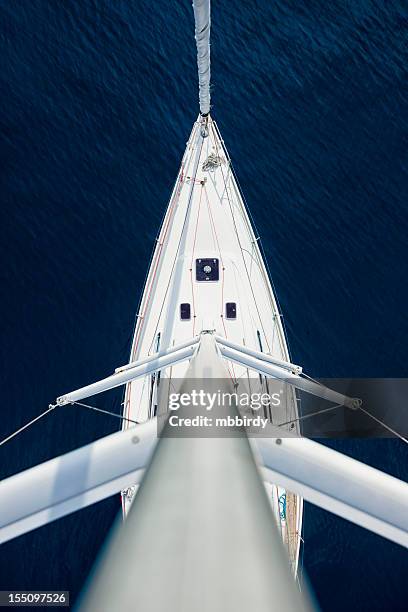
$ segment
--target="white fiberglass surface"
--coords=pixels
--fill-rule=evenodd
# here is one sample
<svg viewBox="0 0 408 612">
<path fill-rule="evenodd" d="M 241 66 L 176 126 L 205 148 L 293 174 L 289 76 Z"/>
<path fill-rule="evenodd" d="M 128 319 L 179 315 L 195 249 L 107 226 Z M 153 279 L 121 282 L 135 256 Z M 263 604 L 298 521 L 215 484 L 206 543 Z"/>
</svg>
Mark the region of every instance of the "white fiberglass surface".
<svg viewBox="0 0 408 612">
<path fill-rule="evenodd" d="M 269 353 L 282 360 L 290 360 L 281 318 L 269 278 L 243 201 L 232 171 L 228 154 L 214 121 L 209 117 L 205 136 L 200 117 L 193 127 L 182 161 L 155 249 L 138 314 L 130 357 L 130 361 L 138 360 L 197 336 L 203 329 L 213 329 L 219 335 L 239 344 Z M 124 415 L 141 423 L 154 414 L 155 379 L 149 376 L 127 384 L 124 401 Z M 197 260 L 207 260 L 218 280 L 211 280 L 212 272 L 207 273 L 209 280 L 197 280 Z M 189 363 L 181 363 L 161 373 L 161 377 L 183 378 Z M 232 377 L 259 377 L 256 373 L 229 362 L 228 367 Z M 286 421 L 296 415 L 296 403 L 294 399 L 285 409 Z M 181 304 L 188 304 L 184 317 L 181 312 Z M 227 311 L 227 304 L 233 304 L 232 313 Z"/>
<path fill-rule="evenodd" d="M 215 329 L 216 333 L 237 343 L 267 352 L 281 359 L 288 360 L 289 356 L 278 308 L 251 225 L 229 163 L 229 159 L 214 122 L 209 117 L 208 136 L 202 137 L 199 120 L 195 123 L 188 143 L 155 250 L 138 315 L 130 360 L 137 360 L 197 336 L 204 329 Z M 125 396 L 125 414 L 134 420 L 143 421 L 149 417 L 151 394 L 147 379 L 128 384 Z M 218 281 L 196 281 L 196 263 L 198 259 L 218 260 Z M 182 377 L 188 364 L 181 364 L 172 368 L 172 378 Z M 180 304 L 190 304 L 190 319 L 182 320 L 180 312 Z M 226 303 L 236 304 L 236 318 L 227 318 Z M 244 369 L 230 363 L 230 371 L 237 376 L 242 376 Z M 215 159 L 212 169 L 208 169 L 208 159 Z"/>
</svg>

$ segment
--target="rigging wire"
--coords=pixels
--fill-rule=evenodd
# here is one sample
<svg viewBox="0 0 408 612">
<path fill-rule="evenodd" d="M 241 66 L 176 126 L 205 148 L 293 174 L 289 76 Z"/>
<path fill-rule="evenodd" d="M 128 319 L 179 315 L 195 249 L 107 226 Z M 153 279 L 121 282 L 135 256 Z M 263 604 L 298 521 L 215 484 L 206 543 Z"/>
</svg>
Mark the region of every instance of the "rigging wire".
<svg viewBox="0 0 408 612">
<path fill-rule="evenodd" d="M 228 187 L 227 182 L 222 166 L 220 166 L 221 173 L 223 178 L 223 182 L 225 187 L 225 192 L 229 206 L 233 222 L 236 237 L 241 253 L 244 266 L 255 305 L 259 320 L 262 331 L 263 331 L 268 348 L 269 351 L 272 348 L 269 345 L 268 338 L 263 325 L 262 318 L 260 314 L 254 290 L 248 269 L 247 265 L 246 260 L 243 254 L 243 250 L 236 223 L 231 200 L 230 195 L 228 191 Z M 214 141 L 216 149 L 217 155 L 219 150 L 217 138 L 213 122 L 210 125 L 213 132 Z M 227 178 L 231 181 L 231 174 L 227 174 Z M 228 162 L 229 162 L 229 156 L 226 151 L 225 151 Z M 221 146 L 224 151 L 224 149 L 221 140 Z"/>
<path fill-rule="evenodd" d="M 384 428 L 393 434 L 402 441 L 407 444 L 408 444 L 408 439 L 398 432 L 383 422 L 365 409 L 360 406 L 359 409 L 368 416 L 379 424 Z"/>
<path fill-rule="evenodd" d="M 380 425 L 387 430 L 404 443 L 408 444 L 408 439 L 385 423 L 376 417 L 360 405 L 358 409 L 368 416 Z M 296 422 L 302 421 L 308 418 L 331 411 L 339 407 L 343 407 L 343 404 L 336 404 L 336 405 L 298 417 L 277 425 L 278 427 L 282 427 Z M 306 374 L 305 377 L 310 378 Z"/>
<path fill-rule="evenodd" d="M 175 256 L 173 261 L 164 296 L 162 301 L 153 336 L 149 350 L 149 354 L 152 349 L 153 343 L 157 333 L 158 328 L 171 283 L 171 282 L 182 242 L 192 199 L 193 190 L 196 183 L 196 178 L 199 162 L 201 155 L 204 139 L 201 138 L 200 152 L 197 159 L 197 152 L 193 168 L 193 184 L 189 193 L 186 212 Z M 134 359 L 140 338 L 138 332 L 134 338 L 132 344 L 132 358 Z M 174 211 L 179 202 L 182 187 L 185 182 L 183 178 L 180 182 L 179 190 L 172 206 Z M 126 414 L 129 414 L 130 406 L 130 396 L 132 383 L 129 383 L 129 396 L 127 399 L 125 409 Z M 189 141 L 195 145 L 197 139 L 196 135 L 197 127 L 195 131 L 191 136 Z M 148 301 L 143 311 L 143 315 L 147 311 L 147 307 L 151 294 L 149 290 Z M 145 286 L 141 303 L 143 303 L 144 294 L 147 291 Z M 138 409 L 140 409 L 142 399 L 140 398 Z M 163 224 L 166 221 L 167 213 L 166 213 Z M 162 235 L 164 224 L 160 231 Z M 170 218 L 166 226 L 169 227 Z M 199 126 L 197 121 L 197 126 Z"/>
<path fill-rule="evenodd" d="M 50 404 L 48 408 L 43 412 L 39 415 L 24 425 L 2 440 L 0 442 L 0 447 L 6 443 L 15 437 L 20 433 L 27 429 L 33 424 L 48 414 L 57 407 L 57 403 L 56 405 Z"/>
<path fill-rule="evenodd" d="M 320 414 L 326 413 L 335 409 L 342 406 L 342 404 L 336 404 L 336 405 L 307 414 L 290 420 L 283 423 L 277 424 L 278 427 L 282 427 L 287 425 L 293 423 L 304 420 L 311 417 L 316 416 Z"/>
<path fill-rule="evenodd" d="M 58 406 L 58 404 L 50 404 L 47 409 L 2 440 L 0 442 L 0 447 L 2 446 L 48 414 Z M 317 411 L 277 424 L 277 427 L 281 427 L 304 420 L 308 418 L 332 411 L 335 409 L 344 406 L 341 404 L 337 404 Z M 80 402 L 71 402 L 71 405 L 77 405 L 104 414 L 138 425 L 140 424 L 140 422 L 118 414 L 87 404 Z M 360 405 L 358 410 L 360 410 L 404 443 L 408 444 L 408 439 L 372 414 Z"/>
<path fill-rule="evenodd" d="M 123 421 L 126 421 L 135 424 L 140 424 L 140 422 L 121 415 L 119 415 L 110 411 L 106 410 L 80 402 L 75 401 L 77 402 L 75 402 L 70 403 L 76 405 L 90 409 L 100 413 L 107 414 L 107 415 L 115 417 Z"/>
<path fill-rule="evenodd" d="M 194 263 L 194 257 L 196 245 L 197 236 L 199 219 L 200 218 L 201 206 L 204 183 L 201 183 L 201 188 L 200 192 L 198 209 L 195 228 L 193 244 L 191 261 L 190 266 L 190 277 L 192 298 L 193 314 L 193 337 L 195 334 L 196 312 L 195 298 L 194 295 L 193 269 Z"/>
<path fill-rule="evenodd" d="M 301 377 L 303 377 L 320 386 L 322 387 L 326 386 L 320 381 L 315 379 L 302 371 L 300 374 Z"/>
<path fill-rule="evenodd" d="M 7 443 L 25 430 L 48 414 L 60 405 L 56 404 L 50 404 L 48 408 L 37 416 L 9 435 L 0 441 L 0 447 Z M 110 411 L 99 408 L 86 404 L 79 402 L 72 402 L 71 405 L 75 404 L 95 411 L 101 413 L 118 418 L 123 421 L 126 421 L 137 425 L 141 423 L 131 419 L 117 414 Z"/>
</svg>

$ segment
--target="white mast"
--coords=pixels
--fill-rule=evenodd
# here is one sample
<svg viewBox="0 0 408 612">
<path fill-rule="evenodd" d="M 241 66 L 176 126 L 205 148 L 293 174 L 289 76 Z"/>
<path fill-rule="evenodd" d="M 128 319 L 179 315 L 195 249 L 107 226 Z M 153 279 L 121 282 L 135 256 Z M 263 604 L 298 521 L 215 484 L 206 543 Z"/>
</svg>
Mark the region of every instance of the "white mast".
<svg viewBox="0 0 408 612">
<path fill-rule="evenodd" d="M 195 34 L 197 49 L 197 59 L 199 79 L 199 93 L 200 113 L 204 116 L 209 114 L 210 110 L 210 0 L 193 0 L 193 7 L 195 19 Z"/>
</svg>

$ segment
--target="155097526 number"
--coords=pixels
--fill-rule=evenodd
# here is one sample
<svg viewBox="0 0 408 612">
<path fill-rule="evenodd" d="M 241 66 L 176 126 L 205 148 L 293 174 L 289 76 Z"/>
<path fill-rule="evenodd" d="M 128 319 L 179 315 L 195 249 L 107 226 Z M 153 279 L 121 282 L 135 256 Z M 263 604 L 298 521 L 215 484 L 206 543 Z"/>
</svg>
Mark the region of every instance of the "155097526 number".
<svg viewBox="0 0 408 612">
<path fill-rule="evenodd" d="M 64 606 L 69 607 L 69 591 L 0 591 L 0 606 L 18 607 L 27 606 L 48 606 L 53 607 Z"/>
</svg>

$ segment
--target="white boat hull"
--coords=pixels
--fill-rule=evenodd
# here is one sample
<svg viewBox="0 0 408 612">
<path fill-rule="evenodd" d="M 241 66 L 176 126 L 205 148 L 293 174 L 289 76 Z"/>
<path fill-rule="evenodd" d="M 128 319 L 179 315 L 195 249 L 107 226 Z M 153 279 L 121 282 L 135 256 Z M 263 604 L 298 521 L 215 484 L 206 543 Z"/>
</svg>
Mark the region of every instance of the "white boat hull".
<svg viewBox="0 0 408 612">
<path fill-rule="evenodd" d="M 232 170 L 229 157 L 215 122 L 208 116 L 204 134 L 203 121 L 200 116 L 193 127 L 156 245 L 137 317 L 130 358 L 131 362 L 145 358 L 159 350 L 165 350 L 195 337 L 204 329 L 213 329 L 218 335 L 255 350 L 266 352 L 277 359 L 289 362 L 289 353 L 280 312 L 255 234 Z M 268 491 L 276 518 L 288 547 L 293 568 L 296 574 L 298 563 L 302 517 L 302 499 L 286 493 L 283 489 L 271 486 Z M 155 415 L 155 377 L 148 376 L 127 384 L 124 399 L 124 416 L 142 423 Z M 289 420 L 298 416 L 295 394 L 279 414 L 271 414 L 275 423 Z M 181 363 L 160 374 L 182 379 L 185 374 L 188 364 Z M 231 377 L 260 377 L 256 374 L 229 362 Z M 125 515 L 131 502 L 134 490 L 123 494 L 123 507 Z M 200 260 L 208 260 L 212 268 L 207 281 Z M 233 304 L 232 311 L 227 312 L 227 304 Z M 188 306 L 182 314 L 181 304 Z M 286 514 L 282 509 L 286 498 Z"/>
</svg>

